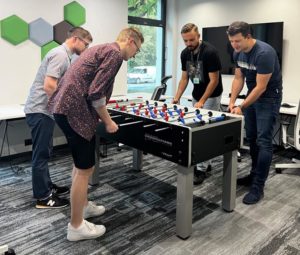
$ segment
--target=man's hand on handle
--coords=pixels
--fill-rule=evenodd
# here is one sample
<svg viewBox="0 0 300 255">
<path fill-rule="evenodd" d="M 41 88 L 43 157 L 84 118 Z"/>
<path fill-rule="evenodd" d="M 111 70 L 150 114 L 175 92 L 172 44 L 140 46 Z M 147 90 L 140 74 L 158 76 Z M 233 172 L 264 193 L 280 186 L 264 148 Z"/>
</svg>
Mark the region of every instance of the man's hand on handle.
<svg viewBox="0 0 300 255">
<path fill-rule="evenodd" d="M 117 132 L 119 128 L 117 124 L 113 121 L 110 121 L 109 123 L 105 125 L 106 129 L 107 132 L 109 133 L 113 133 Z"/>
</svg>

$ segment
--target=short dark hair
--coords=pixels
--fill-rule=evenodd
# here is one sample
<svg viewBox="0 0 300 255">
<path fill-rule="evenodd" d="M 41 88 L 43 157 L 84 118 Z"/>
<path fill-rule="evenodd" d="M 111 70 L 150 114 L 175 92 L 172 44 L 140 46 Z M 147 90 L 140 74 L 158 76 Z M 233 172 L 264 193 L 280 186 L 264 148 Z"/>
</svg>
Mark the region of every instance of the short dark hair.
<svg viewBox="0 0 300 255">
<path fill-rule="evenodd" d="M 89 31 L 88 31 L 81 27 L 75 27 L 71 28 L 68 32 L 67 36 L 69 36 L 66 38 L 76 37 L 83 38 L 81 39 L 86 39 L 91 42 L 93 41 L 93 39 Z"/>
<path fill-rule="evenodd" d="M 198 28 L 195 24 L 191 23 L 188 23 L 184 25 L 181 30 L 181 34 L 187 33 L 193 31 L 194 31 L 198 34 L 200 34 Z"/>
<path fill-rule="evenodd" d="M 226 32 L 228 36 L 233 36 L 240 33 L 245 37 L 249 35 L 253 36 L 252 35 L 252 30 L 251 26 L 247 23 L 242 21 L 235 21 L 229 26 Z"/>
</svg>

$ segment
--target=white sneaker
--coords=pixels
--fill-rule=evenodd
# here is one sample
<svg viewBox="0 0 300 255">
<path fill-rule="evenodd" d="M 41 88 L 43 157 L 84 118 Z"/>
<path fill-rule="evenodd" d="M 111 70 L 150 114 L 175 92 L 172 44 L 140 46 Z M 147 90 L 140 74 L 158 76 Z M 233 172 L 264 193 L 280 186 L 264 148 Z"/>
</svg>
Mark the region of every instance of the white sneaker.
<svg viewBox="0 0 300 255">
<path fill-rule="evenodd" d="M 105 211 L 105 207 L 102 205 L 97 206 L 96 204 L 90 201 L 88 201 L 88 204 L 85 208 L 84 206 L 83 217 L 85 219 L 102 215 Z"/>
<path fill-rule="evenodd" d="M 101 225 L 96 225 L 85 220 L 83 220 L 82 224 L 77 228 L 75 228 L 69 223 L 68 222 L 67 239 L 70 241 L 76 241 L 88 239 L 93 239 L 102 236 L 106 231 L 106 230 L 105 226 Z"/>
</svg>

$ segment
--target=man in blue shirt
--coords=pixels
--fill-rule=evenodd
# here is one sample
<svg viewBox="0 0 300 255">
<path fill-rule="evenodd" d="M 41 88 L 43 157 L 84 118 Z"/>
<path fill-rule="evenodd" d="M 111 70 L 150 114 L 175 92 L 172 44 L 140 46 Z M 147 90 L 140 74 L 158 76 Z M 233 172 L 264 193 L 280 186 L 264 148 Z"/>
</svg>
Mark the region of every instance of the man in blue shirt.
<svg viewBox="0 0 300 255">
<path fill-rule="evenodd" d="M 250 25 L 244 22 L 236 21 L 229 26 L 227 33 L 230 43 L 234 50 L 234 60 L 236 64 L 235 75 L 232 84 L 231 96 L 229 106 L 231 113 L 240 114 L 244 114 L 245 118 L 246 137 L 249 142 L 252 162 L 250 174 L 243 178 L 237 180 L 238 185 L 250 186 L 250 189 L 243 199 L 244 204 L 254 204 L 263 198 L 265 182 L 268 176 L 273 154 L 272 137 L 273 132 L 276 121 L 279 115 L 279 111 L 282 98 L 282 77 L 278 58 L 274 49 L 268 44 L 253 38 Z M 247 97 L 240 106 L 234 106 L 235 102 L 244 85 L 245 78 L 248 90 Z"/>
</svg>

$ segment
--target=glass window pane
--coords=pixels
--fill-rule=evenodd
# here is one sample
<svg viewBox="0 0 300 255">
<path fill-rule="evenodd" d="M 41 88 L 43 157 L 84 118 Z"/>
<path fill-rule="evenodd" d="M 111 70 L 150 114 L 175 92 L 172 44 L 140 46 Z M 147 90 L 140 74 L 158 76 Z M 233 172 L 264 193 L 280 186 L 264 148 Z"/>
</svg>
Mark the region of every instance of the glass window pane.
<svg viewBox="0 0 300 255">
<path fill-rule="evenodd" d="M 128 0 L 128 15 L 136 17 L 153 19 L 157 20 L 161 20 L 162 15 L 161 10 L 161 0 Z"/>
<path fill-rule="evenodd" d="M 162 45 L 163 29 L 160 27 L 154 27 L 148 26 L 136 25 L 140 30 L 143 34 L 145 40 L 141 48 L 141 52 L 139 53 L 133 58 L 128 61 L 127 82 L 128 89 L 128 93 L 142 92 L 151 93 L 153 92 L 155 87 L 160 84 L 162 73 Z"/>
</svg>

